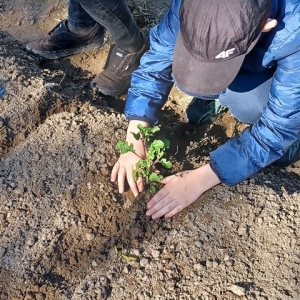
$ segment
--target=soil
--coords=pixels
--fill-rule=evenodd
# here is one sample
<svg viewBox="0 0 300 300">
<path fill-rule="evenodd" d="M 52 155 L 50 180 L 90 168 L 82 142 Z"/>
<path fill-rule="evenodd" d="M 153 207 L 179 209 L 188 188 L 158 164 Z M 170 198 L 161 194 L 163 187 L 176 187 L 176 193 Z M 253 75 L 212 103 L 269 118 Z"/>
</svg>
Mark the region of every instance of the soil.
<svg viewBox="0 0 300 300">
<path fill-rule="evenodd" d="M 251 178 L 232 188 L 221 184 L 205 194 L 191 206 L 170 220 L 153 221 L 145 216 L 145 203 L 152 197 L 146 192 L 134 200 L 130 191 L 120 195 L 115 184 L 110 182 L 110 172 L 118 156 L 115 146 L 118 140 L 125 137 L 127 122 L 123 112 L 126 95 L 116 98 L 101 97 L 90 88 L 89 82 L 103 67 L 111 39 L 107 36 L 107 45 L 99 50 L 54 61 L 45 61 L 27 54 L 24 47 L 27 41 L 43 36 L 60 20 L 67 16 L 67 1 L 6 0 L 0 2 L 0 89 L 5 91 L 0 97 L 0 287 L 0 299 L 62 299 L 142 299 L 180 300 L 201 299 L 299 299 L 300 251 L 299 233 L 300 161 L 286 168 L 268 167 Z M 161 115 L 161 133 L 172 141 L 169 155 L 175 166 L 169 173 L 200 166 L 209 160 L 209 152 L 242 130 L 245 126 L 237 122 L 228 112 L 219 117 L 213 124 L 197 127 L 189 125 L 184 118 L 185 109 L 191 99 L 174 87 Z M 133 1 L 128 3 L 141 28 L 146 32 L 157 22 L 166 10 L 171 1 Z"/>
</svg>

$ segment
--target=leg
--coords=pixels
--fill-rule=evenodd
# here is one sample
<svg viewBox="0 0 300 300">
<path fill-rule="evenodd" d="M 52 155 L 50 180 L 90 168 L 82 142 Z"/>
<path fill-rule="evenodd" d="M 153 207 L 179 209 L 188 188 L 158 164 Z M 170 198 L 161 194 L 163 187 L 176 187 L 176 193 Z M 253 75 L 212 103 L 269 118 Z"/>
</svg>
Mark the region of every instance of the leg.
<svg viewBox="0 0 300 300">
<path fill-rule="evenodd" d="M 136 23 L 131 14 L 127 5 L 126 0 L 71 0 L 73 7 L 77 2 L 77 5 L 81 6 L 81 9 L 76 9 L 76 14 L 73 14 L 70 10 L 73 9 L 70 4 L 69 10 L 69 22 L 76 27 L 76 17 L 78 21 L 78 13 L 81 18 L 84 17 L 85 21 L 91 22 L 91 20 L 94 20 L 106 28 L 110 33 L 117 47 L 132 52 L 140 50 L 144 44 L 144 40 L 142 35 L 138 28 Z M 87 13 L 90 17 L 89 19 L 85 18 Z M 84 10 L 86 12 L 84 13 L 80 10 Z"/>
<path fill-rule="evenodd" d="M 69 0 L 68 11 L 68 25 L 69 29 L 71 26 L 73 32 L 80 31 L 81 29 L 94 27 L 97 22 L 91 16 L 82 6 L 79 1 L 75 0 Z"/>
<path fill-rule="evenodd" d="M 103 71 L 92 81 L 92 87 L 98 88 L 98 91 L 105 95 L 116 96 L 125 93 L 129 87 L 132 72 L 138 68 L 141 56 L 149 49 L 149 41 L 139 30 L 136 23 L 131 15 L 125 0 L 70 0 L 69 5 L 69 19 L 61 22 L 45 37 L 28 43 L 26 47 L 28 51 L 37 55 L 50 59 L 54 59 L 63 57 L 88 50 L 101 47 L 103 44 L 105 27 L 110 32 L 116 44 L 111 47 Z"/>
<path fill-rule="evenodd" d="M 219 99 L 221 104 L 227 106 L 233 115 L 242 122 L 249 124 L 254 124 L 261 116 L 267 104 L 269 97 L 268 97 L 271 85 L 273 74 L 273 72 L 269 71 L 262 74 L 246 74 L 241 72 L 227 89 L 225 93 L 220 95 Z M 273 163 L 275 165 L 286 166 L 298 160 L 300 156 L 300 136 L 297 141 L 292 144 L 283 157 Z"/>
<path fill-rule="evenodd" d="M 55 59 L 65 57 L 74 54 L 101 47 L 104 41 L 105 28 L 97 23 L 83 8 L 77 0 L 69 0 L 69 20 L 62 20 L 55 28 L 51 30 L 47 36 L 28 43 L 25 48 L 30 52 L 48 59 Z"/>
<path fill-rule="evenodd" d="M 73 32 L 78 31 L 80 31 L 80 29 L 90 28 L 94 27 L 97 22 L 91 16 L 82 6 L 79 1 L 75 0 L 69 0 L 68 11 L 68 26 L 71 27 Z"/>
<path fill-rule="evenodd" d="M 273 73 L 272 71 L 266 71 L 266 72 L 257 74 L 240 72 L 236 78 L 226 90 L 226 91 L 219 96 L 219 100 L 222 105 L 228 107 L 231 113 L 240 121 L 248 124 L 252 124 L 256 122 L 260 117 L 263 111 L 267 104 L 268 100 L 268 96 L 270 89 Z"/>
<path fill-rule="evenodd" d="M 126 93 L 130 85 L 131 75 L 133 71 L 137 69 L 140 63 L 140 59 L 145 52 L 149 49 L 149 41 L 139 30 L 129 10 L 125 0 L 72 0 L 79 2 L 82 7 L 96 21 L 108 30 L 114 40 L 115 44 L 110 47 L 107 59 L 102 72 L 92 80 L 92 87 L 96 88 L 101 94 L 114 96 Z"/>
</svg>

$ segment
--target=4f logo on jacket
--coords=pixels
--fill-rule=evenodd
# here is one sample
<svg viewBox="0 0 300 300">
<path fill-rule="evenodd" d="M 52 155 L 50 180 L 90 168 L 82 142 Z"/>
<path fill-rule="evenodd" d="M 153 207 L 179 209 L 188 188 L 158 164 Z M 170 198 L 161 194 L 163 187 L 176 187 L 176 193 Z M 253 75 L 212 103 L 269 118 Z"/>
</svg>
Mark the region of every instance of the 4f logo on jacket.
<svg viewBox="0 0 300 300">
<path fill-rule="evenodd" d="M 235 48 L 231 48 L 231 49 L 224 51 L 223 51 L 216 56 L 214 57 L 217 59 L 223 58 L 227 58 L 234 52 Z"/>
</svg>

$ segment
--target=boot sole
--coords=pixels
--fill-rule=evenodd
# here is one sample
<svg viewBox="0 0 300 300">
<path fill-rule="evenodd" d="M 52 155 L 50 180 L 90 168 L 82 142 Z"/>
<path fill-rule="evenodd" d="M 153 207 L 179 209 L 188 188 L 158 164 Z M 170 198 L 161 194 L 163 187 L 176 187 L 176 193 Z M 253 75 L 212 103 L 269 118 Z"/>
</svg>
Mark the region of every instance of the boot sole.
<svg viewBox="0 0 300 300">
<path fill-rule="evenodd" d="M 127 93 L 128 90 L 130 86 L 126 87 L 127 88 L 113 89 L 101 89 L 95 85 L 92 81 L 91 86 L 91 88 L 95 88 L 99 94 L 106 96 L 111 96 L 113 97 L 123 95 L 123 94 Z"/>
<path fill-rule="evenodd" d="M 99 94 L 102 94 L 106 96 L 113 96 L 111 97 L 119 96 L 124 94 L 128 91 L 129 87 L 125 89 L 120 90 L 122 89 L 114 90 L 102 90 L 104 89 L 100 90 L 99 87 L 97 90 Z"/>
<path fill-rule="evenodd" d="M 50 60 L 61 58 L 80 53 L 92 50 L 99 48 L 103 46 L 103 40 L 102 42 L 96 43 L 81 47 L 77 48 L 70 49 L 57 51 L 41 51 L 29 48 L 27 44 L 26 46 L 26 50 L 30 53 L 47 59 L 52 59 Z"/>
</svg>

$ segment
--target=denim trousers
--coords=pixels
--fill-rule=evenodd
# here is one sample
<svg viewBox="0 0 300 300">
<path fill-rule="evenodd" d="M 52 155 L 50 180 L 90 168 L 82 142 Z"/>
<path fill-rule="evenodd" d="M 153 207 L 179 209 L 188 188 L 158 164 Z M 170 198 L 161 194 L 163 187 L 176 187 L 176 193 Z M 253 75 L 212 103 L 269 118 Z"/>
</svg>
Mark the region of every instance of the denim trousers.
<svg viewBox="0 0 300 300">
<path fill-rule="evenodd" d="M 274 70 L 266 70 L 265 72 L 259 73 L 253 73 L 240 71 L 232 83 L 224 90 L 218 94 L 205 95 L 191 94 L 180 87 L 181 90 L 191 96 L 205 100 L 212 100 L 219 99 L 221 105 L 227 107 L 235 118 L 244 123 L 249 124 L 253 124 L 260 119 L 264 109 L 266 107 L 269 97 L 269 93 L 274 72 Z"/>
<path fill-rule="evenodd" d="M 269 97 L 269 93 L 271 86 L 272 79 L 274 74 L 274 70 L 266 70 L 265 72 L 257 73 L 253 73 L 240 71 L 234 80 L 227 89 L 218 96 L 220 101 L 221 105 L 228 107 L 228 108 L 234 117 L 243 123 L 252 124 L 259 120 L 267 104 Z"/>
<path fill-rule="evenodd" d="M 69 0 L 68 13 L 68 21 L 74 28 L 85 28 L 92 27 L 97 23 L 105 29 L 109 31 L 117 47 L 130 51 L 135 51 L 141 48 L 142 38 L 141 34 L 134 19 L 131 14 L 127 4 L 126 0 Z"/>
</svg>

